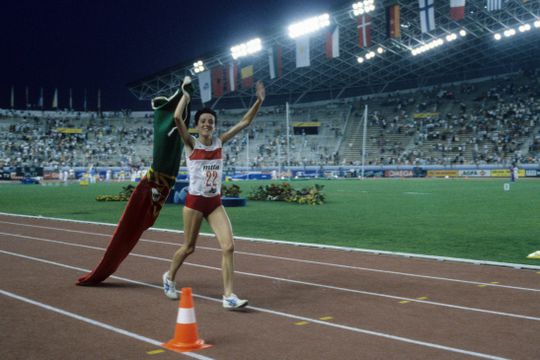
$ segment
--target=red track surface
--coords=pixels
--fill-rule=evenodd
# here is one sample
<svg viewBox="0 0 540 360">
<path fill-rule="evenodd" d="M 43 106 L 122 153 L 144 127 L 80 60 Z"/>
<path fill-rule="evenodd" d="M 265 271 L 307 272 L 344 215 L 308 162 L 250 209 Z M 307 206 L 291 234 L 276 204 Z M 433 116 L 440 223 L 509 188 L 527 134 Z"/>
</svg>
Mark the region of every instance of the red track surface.
<svg viewBox="0 0 540 360">
<path fill-rule="evenodd" d="M 76 278 L 94 267 L 102 256 L 114 227 L 110 226 L 0 215 L 0 280 L 1 335 L 0 359 L 184 359 L 192 357 L 219 359 L 445 359 L 487 358 L 540 359 L 540 271 L 425 260 L 237 240 L 235 289 L 238 295 L 249 299 L 251 305 L 245 312 L 232 312 L 222 309 L 220 301 L 222 288 L 219 251 L 215 238 L 200 237 L 197 250 L 187 261 L 178 274 L 178 287 L 192 287 L 200 337 L 215 346 L 195 353 L 182 354 L 169 351 L 151 353 L 173 336 L 179 303 L 167 299 L 161 291 L 161 274 L 167 269 L 169 259 L 182 240 L 182 234 L 154 230 L 148 231 L 114 276 L 98 287 L 75 287 Z"/>
</svg>

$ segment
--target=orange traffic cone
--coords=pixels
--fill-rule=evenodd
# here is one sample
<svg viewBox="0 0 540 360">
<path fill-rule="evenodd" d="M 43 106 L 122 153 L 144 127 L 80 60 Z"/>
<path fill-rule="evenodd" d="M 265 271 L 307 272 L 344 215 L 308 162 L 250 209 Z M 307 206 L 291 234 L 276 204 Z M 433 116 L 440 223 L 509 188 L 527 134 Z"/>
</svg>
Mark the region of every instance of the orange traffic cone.
<svg viewBox="0 0 540 360">
<path fill-rule="evenodd" d="M 165 343 L 162 344 L 163 347 L 175 351 L 184 352 L 202 349 L 210 347 L 212 346 L 204 343 L 204 340 L 198 338 L 198 333 L 192 296 L 192 288 L 182 288 L 181 297 L 179 303 L 179 309 L 175 331 L 174 338 Z"/>
</svg>

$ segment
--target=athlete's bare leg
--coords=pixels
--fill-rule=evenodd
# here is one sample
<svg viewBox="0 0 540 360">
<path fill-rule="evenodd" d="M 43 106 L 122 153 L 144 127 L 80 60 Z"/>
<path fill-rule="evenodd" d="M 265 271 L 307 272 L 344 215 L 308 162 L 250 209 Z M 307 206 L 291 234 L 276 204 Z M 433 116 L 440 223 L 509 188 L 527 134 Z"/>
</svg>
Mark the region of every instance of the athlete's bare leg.
<svg viewBox="0 0 540 360">
<path fill-rule="evenodd" d="M 222 250 L 222 270 L 224 289 L 224 296 L 229 297 L 233 292 L 233 284 L 234 262 L 233 253 L 234 255 L 234 244 L 231 224 L 227 214 L 223 206 L 220 206 L 213 211 L 208 217 L 208 222 L 215 234 Z"/>
<path fill-rule="evenodd" d="M 194 252 L 197 239 L 199 234 L 200 228 L 203 218 L 202 212 L 184 206 L 183 210 L 184 232 L 184 244 L 174 253 L 169 270 L 169 279 L 174 281 L 177 272 L 186 258 Z"/>
</svg>

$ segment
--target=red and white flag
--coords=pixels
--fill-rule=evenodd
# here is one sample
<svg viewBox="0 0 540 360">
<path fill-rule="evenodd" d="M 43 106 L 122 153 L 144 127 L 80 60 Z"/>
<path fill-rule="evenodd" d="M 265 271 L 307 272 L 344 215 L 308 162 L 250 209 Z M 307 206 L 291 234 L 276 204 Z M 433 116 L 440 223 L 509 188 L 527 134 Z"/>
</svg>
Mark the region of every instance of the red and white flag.
<svg viewBox="0 0 540 360">
<path fill-rule="evenodd" d="M 362 15 L 358 17 L 358 26 L 357 24 L 359 39 L 359 46 L 363 48 L 366 47 L 370 47 L 371 45 L 371 21 L 370 16 L 366 15 Z"/>
<path fill-rule="evenodd" d="M 464 19 L 465 9 L 465 4 L 466 0 L 450 0 L 450 18 L 457 21 L 460 20 Z"/>
<path fill-rule="evenodd" d="M 326 55 L 328 59 L 339 57 L 339 27 L 336 26 L 333 30 L 328 33 L 326 37 Z"/>
</svg>

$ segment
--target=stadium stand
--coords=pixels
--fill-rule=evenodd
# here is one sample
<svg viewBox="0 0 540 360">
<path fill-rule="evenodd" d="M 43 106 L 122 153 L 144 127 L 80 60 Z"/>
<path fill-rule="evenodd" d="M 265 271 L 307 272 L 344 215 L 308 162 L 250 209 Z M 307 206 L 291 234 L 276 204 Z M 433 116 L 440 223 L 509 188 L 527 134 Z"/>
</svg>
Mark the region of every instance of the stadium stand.
<svg viewBox="0 0 540 360">
<path fill-rule="evenodd" d="M 252 126 L 229 144 L 225 162 L 227 167 L 265 168 L 283 166 L 304 166 L 361 165 L 363 105 L 368 103 L 369 109 L 366 139 L 366 165 L 472 165 L 525 163 L 537 165 L 540 161 L 540 75 L 537 71 L 512 74 L 497 77 L 345 100 L 308 103 L 291 106 L 289 113 L 289 143 L 287 147 L 287 128 L 285 106 L 264 107 Z M 150 165 L 152 158 L 152 112 L 95 114 L 63 111 L 22 111 L 2 110 L 0 114 L 0 166 L 86 167 L 93 166 L 144 168 Z M 237 122 L 244 113 L 243 109 L 223 109 L 218 111 L 218 131 L 222 131 Z M 305 124 L 313 126 L 315 130 L 306 130 Z"/>
</svg>

